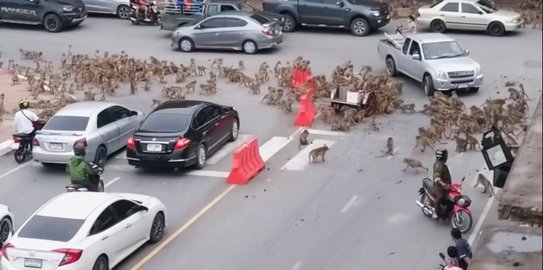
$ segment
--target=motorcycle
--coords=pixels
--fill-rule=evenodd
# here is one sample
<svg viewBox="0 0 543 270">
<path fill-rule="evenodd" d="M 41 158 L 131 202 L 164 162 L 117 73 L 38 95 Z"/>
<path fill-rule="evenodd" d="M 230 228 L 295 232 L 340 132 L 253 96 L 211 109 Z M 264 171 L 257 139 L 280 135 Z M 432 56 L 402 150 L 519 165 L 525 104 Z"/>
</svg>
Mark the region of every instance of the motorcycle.
<svg viewBox="0 0 543 270">
<path fill-rule="evenodd" d="M 445 255 L 443 253 L 439 253 L 440 258 L 444 261 L 445 264 L 440 264 L 438 268 L 440 270 L 462 270 L 462 268 L 455 266 L 451 265 L 451 259 L 447 260 L 446 259 Z"/>
<path fill-rule="evenodd" d="M 446 202 L 444 205 L 440 205 L 442 212 L 441 219 L 449 220 L 452 227 L 458 229 L 463 233 L 467 232 L 471 229 L 473 222 L 472 214 L 469 208 L 472 200 L 466 195 L 462 195 L 462 184 L 465 180 L 465 176 L 460 183 L 453 183 L 447 187 L 448 194 Z M 422 188 L 420 188 L 418 192 L 421 196 L 420 201 L 416 201 L 416 204 L 421 208 L 424 215 L 431 218 L 436 209 L 430 205 L 436 205 L 437 197 L 435 193 L 434 183 L 435 182 L 428 178 L 424 178 L 422 181 Z"/>
<path fill-rule="evenodd" d="M 96 192 L 104 192 L 105 188 L 104 183 L 101 176 L 104 170 L 103 168 L 91 162 L 92 167 L 94 172 L 93 178 L 94 182 L 94 184 L 98 183 L 98 191 Z M 64 187 L 66 188 L 66 192 L 87 192 L 89 191 L 87 187 L 82 185 L 75 184 L 71 184 Z"/>
<path fill-rule="evenodd" d="M 14 143 L 18 143 L 18 148 L 14 152 L 14 159 L 19 165 L 27 160 L 32 158 L 32 146 L 33 140 L 35 135 L 31 134 L 22 133 L 12 134 L 12 136 Z M 45 124 L 45 120 L 39 120 L 34 123 L 34 127 L 36 131 L 41 130 Z"/>
<path fill-rule="evenodd" d="M 132 24 L 137 25 L 141 23 L 152 24 L 158 24 L 160 20 L 160 12 L 156 3 L 156 1 L 152 1 L 148 6 L 149 14 L 149 20 L 144 20 L 145 16 L 144 12 L 140 8 L 140 6 L 133 3 L 131 5 L 131 10 L 129 18 Z"/>
</svg>

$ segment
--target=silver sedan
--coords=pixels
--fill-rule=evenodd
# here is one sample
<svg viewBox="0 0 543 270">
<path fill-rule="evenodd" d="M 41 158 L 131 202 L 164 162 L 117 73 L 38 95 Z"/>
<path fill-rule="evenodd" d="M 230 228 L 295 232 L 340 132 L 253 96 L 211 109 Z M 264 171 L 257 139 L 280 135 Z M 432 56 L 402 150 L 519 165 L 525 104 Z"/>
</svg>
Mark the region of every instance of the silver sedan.
<svg viewBox="0 0 543 270">
<path fill-rule="evenodd" d="M 114 103 L 104 102 L 77 102 L 68 105 L 56 113 L 46 124 L 42 130 L 38 131 L 33 142 L 33 157 L 35 161 L 40 162 L 45 165 L 52 164 L 66 164 L 69 158 L 73 156 L 73 146 L 77 144 L 81 144 L 86 146 L 86 159 L 99 165 L 103 166 L 108 155 L 113 153 L 126 146 L 129 138 L 138 127 L 144 118 L 144 114 L 141 112 L 134 111 Z"/>
<path fill-rule="evenodd" d="M 283 41 L 283 36 L 280 24 L 276 21 L 271 20 L 258 14 L 241 11 L 231 11 L 218 14 L 207 18 L 193 25 L 179 27 L 172 35 L 172 41 L 171 46 L 179 49 L 184 52 L 189 52 L 195 49 L 225 49 L 240 50 L 248 54 L 253 54 L 262 49 L 266 49 L 275 47 Z"/>
<path fill-rule="evenodd" d="M 88 13 L 96 13 L 109 14 L 113 14 L 122 19 L 128 19 L 130 12 L 130 4 L 129 0 L 82 0 L 86 7 Z"/>
</svg>

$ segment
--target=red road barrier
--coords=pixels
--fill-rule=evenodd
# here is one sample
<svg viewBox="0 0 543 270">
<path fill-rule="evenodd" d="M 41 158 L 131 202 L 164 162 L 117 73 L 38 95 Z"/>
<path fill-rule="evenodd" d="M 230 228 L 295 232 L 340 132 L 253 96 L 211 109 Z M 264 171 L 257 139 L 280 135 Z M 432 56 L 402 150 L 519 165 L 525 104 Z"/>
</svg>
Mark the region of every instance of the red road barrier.
<svg viewBox="0 0 543 270">
<path fill-rule="evenodd" d="M 266 167 L 260 155 L 259 148 L 256 137 L 246 143 L 237 148 L 233 153 L 233 163 L 231 171 L 227 179 L 226 183 L 230 184 L 245 185 L 255 176 L 262 170 Z"/>
<path fill-rule="evenodd" d="M 291 85 L 292 87 L 297 88 L 301 86 L 312 77 L 312 75 L 311 71 L 307 70 L 303 70 L 295 68 L 292 70 Z"/>
<path fill-rule="evenodd" d="M 312 94 L 314 87 L 309 86 L 306 94 L 302 95 L 300 99 L 300 104 L 299 111 L 296 117 L 294 124 L 296 126 L 304 126 L 311 127 L 317 111 L 313 103 L 312 98 Z"/>
</svg>

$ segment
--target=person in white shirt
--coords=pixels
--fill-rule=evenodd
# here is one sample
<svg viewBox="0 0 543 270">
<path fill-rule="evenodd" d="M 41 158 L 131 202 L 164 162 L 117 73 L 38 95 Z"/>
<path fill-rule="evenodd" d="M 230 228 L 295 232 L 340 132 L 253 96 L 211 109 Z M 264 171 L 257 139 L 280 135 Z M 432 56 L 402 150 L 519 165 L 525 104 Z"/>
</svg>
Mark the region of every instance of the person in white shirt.
<svg viewBox="0 0 543 270">
<path fill-rule="evenodd" d="M 408 22 L 406 27 L 402 28 L 401 33 L 402 35 L 407 34 L 412 34 L 416 33 L 416 25 L 415 18 L 413 15 L 409 15 L 408 18 Z"/>
<path fill-rule="evenodd" d="M 33 112 L 28 109 L 30 103 L 26 99 L 22 99 L 19 103 L 19 111 L 15 114 L 14 118 L 14 122 L 16 127 L 17 133 L 22 133 L 30 135 L 35 133 L 34 122 L 38 121 L 39 117 Z"/>
</svg>

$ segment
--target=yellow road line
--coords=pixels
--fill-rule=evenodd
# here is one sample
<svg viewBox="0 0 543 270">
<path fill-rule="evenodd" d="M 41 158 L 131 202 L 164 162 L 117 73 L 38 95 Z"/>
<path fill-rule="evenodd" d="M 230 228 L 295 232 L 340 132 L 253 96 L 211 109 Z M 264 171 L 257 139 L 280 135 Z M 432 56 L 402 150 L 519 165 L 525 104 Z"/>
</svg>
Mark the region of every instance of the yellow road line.
<svg viewBox="0 0 543 270">
<path fill-rule="evenodd" d="M 226 189 L 218 196 L 205 206 L 181 227 L 177 230 L 165 240 L 163 241 L 155 248 L 135 265 L 130 269 L 133 270 L 141 269 L 145 263 L 146 263 L 162 250 L 165 247 L 182 233 L 187 229 L 216 204 L 237 186 L 235 185 L 231 185 Z"/>
</svg>

